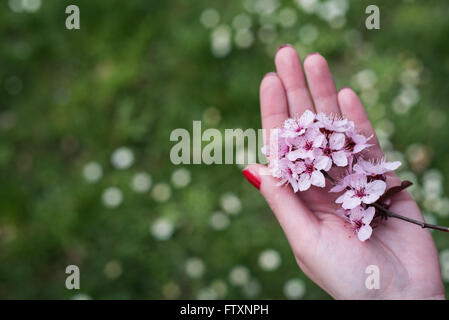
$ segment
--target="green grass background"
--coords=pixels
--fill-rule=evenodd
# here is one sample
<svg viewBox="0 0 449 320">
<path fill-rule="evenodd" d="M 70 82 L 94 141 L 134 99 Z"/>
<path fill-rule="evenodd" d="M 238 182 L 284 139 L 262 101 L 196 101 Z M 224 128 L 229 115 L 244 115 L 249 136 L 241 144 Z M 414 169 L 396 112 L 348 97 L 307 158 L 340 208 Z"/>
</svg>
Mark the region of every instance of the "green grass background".
<svg viewBox="0 0 449 320">
<path fill-rule="evenodd" d="M 260 128 L 258 86 L 263 74 L 273 70 L 273 57 L 279 44 L 295 44 L 303 58 L 308 53 L 321 52 L 328 60 L 338 88 L 352 85 L 360 94 L 390 159 L 401 159 L 404 163 L 401 174 L 417 183 L 413 191 L 428 219 L 449 226 L 448 176 L 449 146 L 448 112 L 449 88 L 449 3 L 445 1 L 334 1 L 337 5 L 348 5 L 341 19 L 330 23 L 316 13 L 306 13 L 296 1 L 278 0 L 276 11 L 261 18 L 261 13 L 248 11 L 252 1 L 174 0 L 170 1 L 120 0 L 78 1 L 42 0 L 38 11 L 12 10 L 21 0 L 0 2 L 0 232 L 0 298 L 37 298 L 150 299 L 211 297 L 211 292 L 221 298 L 286 298 L 283 285 L 291 279 L 300 278 L 306 287 L 303 299 L 329 299 L 328 295 L 309 280 L 298 268 L 280 228 L 258 192 L 245 181 L 236 165 L 185 165 L 192 179 L 185 188 L 175 188 L 171 180 L 172 173 L 179 168 L 170 163 L 170 132 L 177 127 L 191 129 L 193 120 L 202 120 L 215 114 L 215 122 L 202 127 L 231 128 Z M 206 28 L 201 22 L 201 16 L 208 7 L 219 12 L 219 25 L 228 25 L 231 31 L 231 50 L 223 57 L 216 57 L 211 50 L 213 28 Z M 134 192 L 130 184 L 137 171 L 151 174 L 153 187 L 159 183 L 169 183 L 172 195 L 166 202 L 156 202 L 151 189 L 142 195 Z M 229 192 L 238 197 L 242 207 L 237 215 L 229 215 L 230 225 L 220 232 L 210 227 L 212 212 L 223 211 L 219 200 Z M 234 17 L 243 13 L 251 18 L 254 41 L 248 48 L 239 48 L 235 42 Z M 131 149 L 135 158 L 134 164 L 126 170 L 119 170 L 110 163 L 111 154 L 122 145 Z M 172 223 L 175 230 L 169 239 L 162 241 L 152 236 L 151 227 L 161 216 Z M 77 3 L 81 13 L 81 30 L 65 29 L 65 6 Z M 65 267 L 71 264 L 79 265 L 81 272 L 81 290 L 65 289 Z M 269 248 L 279 253 L 282 264 L 274 271 L 265 271 L 259 262 L 260 253 Z M 381 12 L 381 30 L 365 29 L 365 7 L 370 4 L 378 5 Z M 112 210 L 101 202 L 103 191 L 113 185 L 123 191 L 123 202 Z M 83 176 L 83 167 L 93 160 L 102 166 L 103 174 L 99 181 L 90 184 Z M 243 266 L 250 274 L 250 283 L 241 287 L 228 280 L 234 266 Z M 200 259 L 205 267 L 200 278 L 192 278 L 186 271 L 186 263 L 194 257 Z M 433 235 L 440 252 L 449 248 L 449 235 L 434 231 Z M 286 8 L 296 13 L 297 21 L 289 26 L 281 23 L 279 13 Z M 258 30 L 267 23 L 275 27 L 275 33 L 268 39 Z M 311 41 L 303 26 L 319 31 L 317 37 Z"/>
</svg>

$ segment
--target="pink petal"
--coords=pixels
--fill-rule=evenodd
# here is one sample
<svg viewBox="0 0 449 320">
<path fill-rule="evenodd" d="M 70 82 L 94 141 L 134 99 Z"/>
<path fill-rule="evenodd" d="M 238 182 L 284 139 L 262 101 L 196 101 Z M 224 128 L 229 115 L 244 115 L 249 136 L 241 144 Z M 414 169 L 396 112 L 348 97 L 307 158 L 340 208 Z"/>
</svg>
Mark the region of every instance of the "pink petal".
<svg viewBox="0 0 449 320">
<path fill-rule="evenodd" d="M 400 165 L 401 167 L 401 162 L 399 161 L 395 161 L 393 162 L 386 162 L 383 164 L 385 168 L 391 171 L 392 171 L 396 170 Z"/>
<path fill-rule="evenodd" d="M 313 147 L 317 148 L 322 146 L 323 143 L 325 139 L 325 136 L 322 134 L 318 134 L 314 139 L 313 143 Z"/>
<path fill-rule="evenodd" d="M 362 203 L 361 199 L 357 197 L 346 196 L 343 202 L 342 207 L 345 209 L 352 209 L 356 207 Z"/>
<path fill-rule="evenodd" d="M 289 118 L 284 121 L 283 127 L 288 130 L 293 130 L 297 127 L 297 123 L 295 119 Z"/>
<path fill-rule="evenodd" d="M 301 175 L 299 180 L 298 183 L 299 189 L 300 191 L 304 191 L 309 189 L 311 185 L 311 180 L 309 175 L 305 173 Z"/>
<path fill-rule="evenodd" d="M 359 240 L 363 242 L 370 238 L 371 235 L 373 230 L 372 229 L 369 225 L 363 225 L 359 230 L 357 235 L 358 235 Z"/>
<path fill-rule="evenodd" d="M 364 215 L 364 209 L 360 206 L 356 206 L 355 208 L 351 209 L 350 214 L 350 220 L 353 221 L 361 220 Z"/>
<path fill-rule="evenodd" d="M 311 176 L 311 184 L 321 188 L 325 187 L 325 179 L 323 174 L 319 171 L 314 171 Z"/>
<path fill-rule="evenodd" d="M 375 208 L 373 207 L 368 207 L 364 212 L 364 218 L 361 220 L 367 225 L 369 225 L 374 217 L 375 213 Z"/>
<path fill-rule="evenodd" d="M 294 161 L 300 158 L 301 158 L 302 152 L 302 151 L 303 150 L 299 149 L 288 153 L 287 155 L 287 159 L 291 161 Z"/>
<path fill-rule="evenodd" d="M 299 124 L 304 127 L 308 126 L 310 124 L 314 121 L 315 117 L 315 114 L 309 110 L 306 110 L 302 115 L 299 120 Z"/>
<path fill-rule="evenodd" d="M 342 149 L 345 143 L 345 135 L 341 133 L 336 133 L 332 134 L 329 140 L 329 145 L 332 150 L 338 150 Z"/>
<path fill-rule="evenodd" d="M 346 197 L 346 193 L 338 197 L 335 201 L 335 203 L 343 203 Z"/>
<path fill-rule="evenodd" d="M 314 165 L 317 170 L 323 170 L 327 171 L 331 168 L 332 164 L 332 160 L 329 157 L 325 156 L 320 156 L 315 160 Z"/>
<path fill-rule="evenodd" d="M 348 165 L 348 160 L 344 151 L 336 151 L 338 152 L 333 152 L 332 155 L 333 162 L 338 166 L 343 167 L 347 165 Z"/>
<path fill-rule="evenodd" d="M 294 165 L 294 168 L 292 170 L 298 174 L 303 173 L 305 170 L 305 166 L 304 162 L 297 161 Z"/>
<path fill-rule="evenodd" d="M 386 187 L 386 183 L 383 181 L 379 180 L 375 180 L 367 184 L 367 186 L 365 190 L 367 194 L 366 196 L 362 198 L 363 202 L 367 204 L 370 204 L 375 202 L 385 191 Z"/>
<path fill-rule="evenodd" d="M 299 190 L 298 184 L 297 180 L 293 179 L 292 180 L 291 178 L 290 183 L 295 193 Z"/>
<path fill-rule="evenodd" d="M 371 144 L 357 144 L 354 146 L 353 153 L 358 153 L 371 146 L 373 145 Z"/>
<path fill-rule="evenodd" d="M 336 185 L 329 190 L 329 192 L 336 193 L 334 192 L 339 192 L 343 191 L 346 187 L 346 185 L 342 184 L 338 184 Z"/>
<path fill-rule="evenodd" d="M 351 137 L 353 141 L 357 144 L 366 144 L 367 140 L 367 139 L 364 135 L 358 134 L 353 134 L 355 135 L 351 135 L 353 136 Z"/>
</svg>

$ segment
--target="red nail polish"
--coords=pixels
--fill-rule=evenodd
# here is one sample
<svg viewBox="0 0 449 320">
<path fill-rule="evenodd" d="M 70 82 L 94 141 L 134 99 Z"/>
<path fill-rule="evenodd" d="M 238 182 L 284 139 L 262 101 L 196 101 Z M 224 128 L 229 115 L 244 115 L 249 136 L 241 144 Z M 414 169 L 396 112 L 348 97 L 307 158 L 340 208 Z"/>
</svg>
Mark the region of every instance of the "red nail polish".
<svg viewBox="0 0 449 320">
<path fill-rule="evenodd" d="M 281 50 L 283 48 L 288 47 L 292 47 L 292 45 L 288 44 L 284 44 L 280 46 L 277 51 Z"/>
<path fill-rule="evenodd" d="M 252 173 L 249 169 L 246 169 L 242 171 L 242 172 L 246 179 L 255 187 L 259 190 L 260 188 L 261 182 L 259 177 Z"/>
</svg>

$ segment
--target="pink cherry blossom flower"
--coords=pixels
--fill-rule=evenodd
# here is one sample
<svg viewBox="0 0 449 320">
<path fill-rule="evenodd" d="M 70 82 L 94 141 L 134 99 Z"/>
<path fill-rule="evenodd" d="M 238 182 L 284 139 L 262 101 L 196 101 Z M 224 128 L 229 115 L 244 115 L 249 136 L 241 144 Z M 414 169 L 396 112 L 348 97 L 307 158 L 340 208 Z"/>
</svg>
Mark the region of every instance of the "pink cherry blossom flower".
<svg viewBox="0 0 449 320">
<path fill-rule="evenodd" d="M 316 116 L 317 124 L 319 128 L 327 134 L 329 134 L 333 132 L 344 132 L 355 127 L 353 122 L 343 118 L 339 118 L 338 116 L 334 115 L 327 115 L 323 113 L 318 113 Z"/>
<path fill-rule="evenodd" d="M 303 161 L 304 166 L 304 170 L 301 174 L 298 183 L 298 187 L 300 191 L 304 191 L 309 189 L 311 185 L 319 187 L 325 187 L 325 179 L 323 174 L 320 170 L 324 169 L 326 164 L 326 160 L 324 157 L 320 157 L 314 160 L 306 159 Z"/>
<path fill-rule="evenodd" d="M 357 206 L 350 211 L 349 220 L 353 228 L 354 233 L 357 233 L 359 240 L 363 242 L 370 238 L 373 230 L 370 224 L 374 217 L 375 213 L 375 207 L 369 207 L 365 209 L 360 206 Z"/>
<path fill-rule="evenodd" d="M 300 118 L 294 118 L 296 119 L 290 118 L 284 121 L 283 129 L 282 136 L 286 138 L 293 138 L 297 136 L 303 135 L 306 131 L 313 123 L 315 119 L 315 114 L 309 110 L 306 110 L 301 116 Z"/>
<path fill-rule="evenodd" d="M 353 165 L 353 170 L 357 173 L 367 175 L 369 179 L 378 179 L 385 180 L 385 173 L 396 170 L 402 163 L 398 161 L 391 162 L 387 162 L 385 158 L 383 158 L 377 161 L 369 161 L 359 158 L 354 166 Z"/>
<path fill-rule="evenodd" d="M 367 177 L 363 175 L 351 175 L 347 182 L 348 184 L 347 191 L 342 195 L 336 199 L 335 203 L 342 203 L 342 207 L 345 209 L 350 209 L 354 208 L 362 203 L 369 204 L 373 203 L 378 200 L 381 195 L 385 192 L 386 187 L 386 183 L 381 180 L 375 180 L 367 183 Z"/>
<path fill-rule="evenodd" d="M 325 139 L 324 135 L 316 129 L 309 129 L 303 136 L 297 137 L 295 145 L 296 149 L 288 153 L 287 158 L 292 161 L 299 159 L 309 159 L 313 160 L 315 156 L 314 155 L 314 150 L 322 145 Z"/>
<path fill-rule="evenodd" d="M 296 193 L 299 189 L 298 184 L 299 176 L 304 170 L 305 168 L 302 162 L 292 162 L 285 158 L 284 158 L 270 162 L 270 167 L 272 176 L 279 179 L 278 186 L 286 184 L 290 184 Z"/>
<path fill-rule="evenodd" d="M 346 139 L 345 148 L 347 152 L 351 155 L 353 155 L 359 153 L 365 149 L 371 146 L 372 146 L 372 144 L 368 144 L 368 142 L 372 137 L 373 136 L 367 137 L 358 133 L 354 130 L 349 130 L 346 132 Z"/>
<path fill-rule="evenodd" d="M 364 175 L 360 174 L 351 173 L 352 171 L 351 170 L 347 170 L 346 174 L 341 178 L 337 181 L 337 183 L 328 191 L 331 192 L 340 192 L 344 190 L 349 187 L 350 183 L 353 179 L 362 178 L 363 178 Z"/>
<path fill-rule="evenodd" d="M 329 171 L 333 163 L 338 166 L 343 167 L 348 165 L 348 161 L 347 156 L 344 150 L 343 150 L 346 139 L 344 133 L 331 133 L 328 142 L 323 144 L 323 145 L 320 149 L 316 149 L 316 156 L 319 156 L 320 154 L 326 158 L 326 164 L 325 171 Z"/>
</svg>

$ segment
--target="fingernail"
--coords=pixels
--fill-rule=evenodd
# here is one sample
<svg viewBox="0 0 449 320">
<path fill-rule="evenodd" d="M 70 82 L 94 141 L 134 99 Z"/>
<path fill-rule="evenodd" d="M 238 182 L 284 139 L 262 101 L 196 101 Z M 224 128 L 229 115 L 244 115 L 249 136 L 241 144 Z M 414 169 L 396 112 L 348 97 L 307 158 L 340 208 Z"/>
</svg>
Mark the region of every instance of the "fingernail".
<svg viewBox="0 0 449 320">
<path fill-rule="evenodd" d="M 339 90 L 340 92 L 346 89 L 352 90 L 351 89 L 349 86 L 344 86 L 346 87 L 343 87 Z"/>
<path fill-rule="evenodd" d="M 269 72 L 265 74 L 264 77 L 265 78 L 269 76 L 272 76 L 277 74 L 274 72 Z"/>
<path fill-rule="evenodd" d="M 284 44 L 280 46 L 277 51 L 281 50 L 283 48 L 288 47 L 292 47 L 292 45 L 288 44 Z"/>
<path fill-rule="evenodd" d="M 320 53 L 316 52 L 308 54 L 306 58 L 312 56 L 316 55 L 320 55 Z"/>
<path fill-rule="evenodd" d="M 242 172 L 246 179 L 255 187 L 259 190 L 261 184 L 260 177 L 255 174 L 250 170 L 248 169 L 244 169 Z"/>
</svg>

